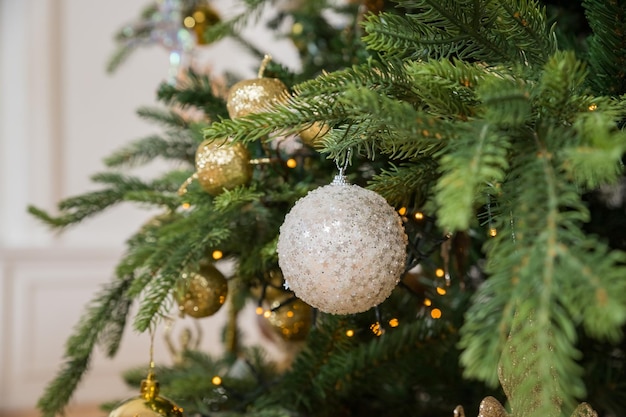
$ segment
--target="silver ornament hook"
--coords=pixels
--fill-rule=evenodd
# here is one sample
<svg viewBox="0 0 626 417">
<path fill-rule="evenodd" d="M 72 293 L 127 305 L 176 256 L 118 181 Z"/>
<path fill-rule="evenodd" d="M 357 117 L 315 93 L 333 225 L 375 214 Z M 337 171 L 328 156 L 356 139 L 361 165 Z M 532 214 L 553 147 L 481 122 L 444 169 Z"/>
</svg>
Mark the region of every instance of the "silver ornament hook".
<svg viewBox="0 0 626 417">
<path fill-rule="evenodd" d="M 350 161 L 351 155 L 351 149 L 348 149 L 345 157 L 343 166 L 340 166 L 338 159 L 335 159 L 335 163 L 339 172 L 335 177 L 332 184 L 338 185 L 344 185 L 348 183 L 344 173 L 348 166 Z"/>
</svg>

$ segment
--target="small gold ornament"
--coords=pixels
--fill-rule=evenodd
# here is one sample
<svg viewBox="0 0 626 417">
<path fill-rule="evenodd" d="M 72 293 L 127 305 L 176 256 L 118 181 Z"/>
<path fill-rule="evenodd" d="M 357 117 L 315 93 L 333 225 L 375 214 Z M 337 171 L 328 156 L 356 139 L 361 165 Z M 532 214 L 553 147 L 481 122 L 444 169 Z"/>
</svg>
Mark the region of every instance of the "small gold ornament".
<svg viewBox="0 0 626 417">
<path fill-rule="evenodd" d="M 233 119 L 253 113 L 258 113 L 262 112 L 269 106 L 275 105 L 284 102 L 288 94 L 288 90 L 284 83 L 277 78 L 263 77 L 264 70 L 271 57 L 266 55 L 259 70 L 258 78 L 240 81 L 233 85 L 229 91 L 227 99 L 227 107 L 229 116 Z"/>
<path fill-rule="evenodd" d="M 205 38 L 204 34 L 207 29 L 220 21 L 220 18 L 217 12 L 207 3 L 201 3 L 196 5 L 185 13 L 183 17 L 183 25 L 195 34 L 197 45 L 204 45 L 208 44 Z"/>
<path fill-rule="evenodd" d="M 312 147 L 318 146 L 320 142 L 324 135 L 328 133 L 330 129 L 328 125 L 326 124 L 315 121 L 313 124 L 300 131 L 299 134 L 303 142 L 308 145 Z"/>
<path fill-rule="evenodd" d="M 218 195 L 225 189 L 232 189 L 240 185 L 247 184 L 252 177 L 252 167 L 250 163 L 250 154 L 245 146 L 240 143 L 218 142 L 207 140 L 200 144 L 196 152 L 195 160 L 196 172 L 183 183 L 178 192 L 182 197 L 187 191 L 188 185 L 195 179 L 197 179 L 201 187 L 208 193 L 212 195 Z"/>
<path fill-rule="evenodd" d="M 183 417 L 183 409 L 179 407 L 167 398 L 159 396 L 159 383 L 155 378 L 154 374 L 151 370 L 146 379 L 142 380 L 139 396 L 131 398 L 123 402 L 110 412 L 109 417 Z"/>
<path fill-rule="evenodd" d="M 290 341 L 299 341 L 304 340 L 307 336 L 312 323 L 313 310 L 311 306 L 298 299 L 294 300 L 281 306 L 281 301 L 277 300 L 271 303 L 271 309 L 264 316 L 269 323 L 274 332 L 280 336 L 283 340 Z"/>
<path fill-rule="evenodd" d="M 284 283 L 284 279 L 280 269 L 277 268 L 264 272 L 264 279 L 262 283 L 255 286 L 250 289 L 252 295 L 259 300 L 265 301 L 269 304 L 279 299 L 285 300 L 291 293 L 283 288 Z"/>
<path fill-rule="evenodd" d="M 202 263 L 197 272 L 187 272 L 183 273 L 179 282 L 175 295 L 181 314 L 186 314 L 195 318 L 201 318 L 210 316 L 217 312 L 225 302 L 228 291 L 228 287 L 226 279 L 222 273 L 210 263 Z"/>
</svg>

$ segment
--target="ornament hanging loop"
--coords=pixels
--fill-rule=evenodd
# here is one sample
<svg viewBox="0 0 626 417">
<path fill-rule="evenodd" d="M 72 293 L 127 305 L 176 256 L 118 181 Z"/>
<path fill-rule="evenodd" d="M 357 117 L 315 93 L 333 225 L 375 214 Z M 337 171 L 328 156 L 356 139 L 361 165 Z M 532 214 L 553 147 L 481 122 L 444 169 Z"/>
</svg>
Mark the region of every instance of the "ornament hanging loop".
<svg viewBox="0 0 626 417">
<path fill-rule="evenodd" d="M 351 149 L 348 149 L 344 158 L 343 165 L 340 165 L 339 158 L 334 159 L 338 170 L 338 173 L 333 180 L 332 184 L 337 184 L 344 185 L 348 183 L 345 176 L 345 172 L 350 162 L 351 156 Z"/>
</svg>

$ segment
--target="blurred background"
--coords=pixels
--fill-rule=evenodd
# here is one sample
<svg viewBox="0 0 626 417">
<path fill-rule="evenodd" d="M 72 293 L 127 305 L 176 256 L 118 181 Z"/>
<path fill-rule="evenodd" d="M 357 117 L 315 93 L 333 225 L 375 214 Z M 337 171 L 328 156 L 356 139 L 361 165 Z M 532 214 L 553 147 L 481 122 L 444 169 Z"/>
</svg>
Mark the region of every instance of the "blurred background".
<svg viewBox="0 0 626 417">
<path fill-rule="evenodd" d="M 64 343 L 91 298 L 101 285 L 110 279 L 128 236 L 155 214 L 134 207 L 118 206 L 61 234 L 53 233 L 27 213 L 26 208 L 31 204 L 52 212 L 58 200 L 95 189 L 88 177 L 103 170 L 102 158 L 121 146 L 155 131 L 159 127 L 143 122 L 135 113 L 140 106 L 154 105 L 156 88 L 168 75 L 168 53 L 162 46 L 154 45 L 140 48 L 112 74 L 107 74 L 106 65 L 115 48 L 113 36 L 121 27 L 134 19 L 147 4 L 148 0 L 0 0 L 0 416 L 34 415 L 35 404 L 45 386 L 55 375 L 63 358 Z M 149 335 L 135 335 L 129 328 L 120 351 L 113 360 L 97 355 L 85 380 L 74 397 L 73 406 L 84 415 L 85 407 L 134 394 L 122 381 L 120 374 L 125 370 L 148 362 Z M 228 72 L 240 77 L 252 77 L 260 64 L 237 45 L 226 41 L 202 47 L 193 62 L 200 67 L 217 74 Z M 297 56 L 290 42 L 276 39 L 264 26 L 263 19 L 244 36 L 284 65 L 295 65 Z M 218 339 L 220 313 L 202 321 L 202 344 L 207 351 L 222 349 Z M 172 354 L 165 346 L 163 334 L 156 334 L 156 361 L 169 362 Z M 224 17 L 232 13 L 233 1 L 213 1 L 212 6 Z M 247 338 L 259 337 L 258 328 L 252 320 Z M 177 328 L 167 332 L 176 341 Z M 149 166 L 141 170 L 158 170 L 159 166 Z"/>
</svg>

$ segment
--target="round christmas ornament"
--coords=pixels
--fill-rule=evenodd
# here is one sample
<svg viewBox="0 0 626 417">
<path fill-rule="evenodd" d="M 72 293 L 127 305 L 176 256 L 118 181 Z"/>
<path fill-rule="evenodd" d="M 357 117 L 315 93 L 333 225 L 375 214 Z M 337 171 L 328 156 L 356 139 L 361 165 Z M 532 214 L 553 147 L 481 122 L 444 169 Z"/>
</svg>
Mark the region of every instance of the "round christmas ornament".
<svg viewBox="0 0 626 417">
<path fill-rule="evenodd" d="M 205 45 L 208 43 L 204 36 L 206 30 L 220 21 L 220 18 L 216 11 L 207 3 L 201 3 L 188 10 L 187 9 L 183 19 L 183 26 L 195 33 L 196 43 L 199 45 Z"/>
<path fill-rule="evenodd" d="M 268 321 L 273 331 L 286 341 L 300 341 L 305 339 L 312 324 L 313 314 L 313 308 L 299 299 L 294 299 L 293 301 L 281 306 L 281 301 L 277 300 L 271 303 L 271 309 L 276 309 L 263 316 Z"/>
<path fill-rule="evenodd" d="M 314 147 L 319 143 L 321 139 L 330 129 L 328 125 L 315 121 L 313 124 L 299 132 L 299 134 L 303 142 L 308 145 Z"/>
<path fill-rule="evenodd" d="M 142 380 L 139 396 L 131 398 L 123 402 L 110 412 L 109 417 L 183 417 L 183 409 L 168 399 L 159 395 L 159 384 L 151 370 L 146 379 Z"/>
<path fill-rule="evenodd" d="M 264 70 L 271 57 L 266 55 L 259 70 L 258 78 L 240 81 L 233 85 L 229 91 L 227 99 L 227 109 L 230 117 L 233 119 L 253 113 L 258 113 L 262 112 L 269 106 L 275 105 L 285 101 L 288 94 L 288 90 L 284 83 L 277 78 L 263 77 Z"/>
<path fill-rule="evenodd" d="M 201 187 L 208 193 L 212 195 L 218 195 L 225 189 L 232 189 L 240 185 L 247 184 L 252 177 L 252 167 L 250 163 L 250 155 L 246 147 L 240 143 L 207 141 L 201 143 L 196 152 L 195 160 L 196 172 L 192 177 L 197 179 Z"/>
<path fill-rule="evenodd" d="M 288 286 L 298 298 L 324 312 L 335 314 L 349 314 L 363 312 L 379 304 L 389 296 L 399 281 L 405 265 L 407 239 L 400 216 L 379 194 L 355 185 L 348 184 L 341 172 L 332 183 L 314 190 L 298 201 L 287 215 L 281 227 L 277 247 L 279 264 Z"/>
<path fill-rule="evenodd" d="M 183 273 L 176 289 L 175 297 L 178 304 L 181 314 L 186 314 L 195 318 L 201 318 L 210 316 L 217 312 L 225 302 L 228 291 L 228 287 L 226 279 L 222 273 L 210 263 L 203 263 L 197 271 Z"/>
</svg>

